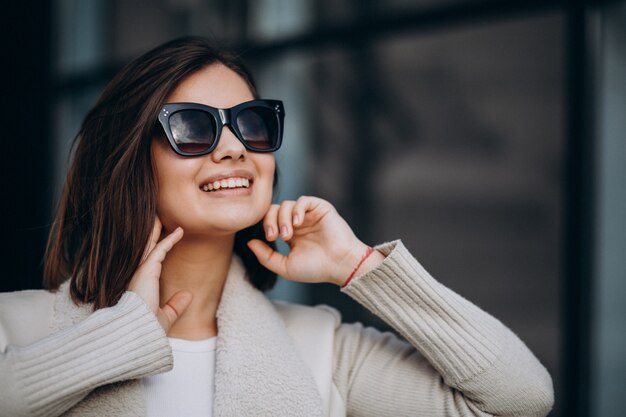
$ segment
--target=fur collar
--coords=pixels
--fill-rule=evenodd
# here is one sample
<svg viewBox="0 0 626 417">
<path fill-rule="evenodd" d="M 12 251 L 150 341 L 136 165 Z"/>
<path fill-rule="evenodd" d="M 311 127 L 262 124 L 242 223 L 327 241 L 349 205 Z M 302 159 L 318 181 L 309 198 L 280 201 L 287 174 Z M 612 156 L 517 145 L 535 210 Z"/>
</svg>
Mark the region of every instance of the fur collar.
<svg viewBox="0 0 626 417">
<path fill-rule="evenodd" d="M 248 281 L 242 262 L 234 255 L 217 313 L 218 325 L 213 413 L 214 417 L 245 416 L 323 416 L 322 400 L 312 375 L 300 356 L 279 315 L 270 301 Z M 132 380 L 100 387 L 91 392 L 87 397 L 68 412 L 66 416 L 146 416 L 142 380 Z M 71 300 L 68 292 L 69 286 L 66 282 L 57 294 L 53 318 L 53 330 L 59 330 L 75 324 L 88 316 L 91 312 L 90 305 L 76 306 Z"/>
</svg>

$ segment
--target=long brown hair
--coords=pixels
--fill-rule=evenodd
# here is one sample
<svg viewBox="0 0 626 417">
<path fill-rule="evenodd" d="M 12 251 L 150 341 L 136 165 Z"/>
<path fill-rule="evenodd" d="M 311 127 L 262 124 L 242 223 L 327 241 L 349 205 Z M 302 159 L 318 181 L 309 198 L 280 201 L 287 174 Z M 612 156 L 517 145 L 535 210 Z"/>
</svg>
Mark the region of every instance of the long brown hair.
<svg viewBox="0 0 626 417">
<path fill-rule="evenodd" d="M 209 65 L 221 63 L 239 74 L 248 84 L 253 94 L 258 96 L 253 80 L 239 58 L 216 48 L 203 38 L 185 37 L 164 44 L 150 51 L 126 65 L 108 84 L 94 107 L 87 115 L 74 141 L 72 158 L 56 215 L 49 235 L 44 268 L 44 286 L 50 290 L 57 290 L 59 285 L 70 277 L 70 294 L 75 303 L 93 303 L 94 310 L 115 305 L 122 295 L 139 264 L 150 235 L 156 211 L 157 186 L 154 175 L 151 157 L 151 141 L 155 134 L 156 115 L 167 97 L 185 77 Z M 262 225 L 258 224 L 236 234 L 234 249 L 244 262 L 250 274 L 251 282 L 262 291 L 272 288 L 277 276 L 260 265 L 245 243 L 252 238 L 264 238 Z"/>
</svg>

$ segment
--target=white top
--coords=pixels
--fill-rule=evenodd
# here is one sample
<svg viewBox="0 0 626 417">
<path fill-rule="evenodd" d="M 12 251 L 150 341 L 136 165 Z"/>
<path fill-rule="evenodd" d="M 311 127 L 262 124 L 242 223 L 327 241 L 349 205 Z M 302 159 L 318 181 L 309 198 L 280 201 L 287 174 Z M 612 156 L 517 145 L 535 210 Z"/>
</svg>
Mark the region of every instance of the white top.
<svg viewBox="0 0 626 417">
<path fill-rule="evenodd" d="M 173 416 L 186 417 L 212 417 L 212 411 L 214 388 L 215 355 L 216 337 L 204 340 L 192 341 L 172 338 L 168 338 L 173 354 L 174 366 L 171 371 L 143 378 L 144 392 L 148 417 L 169 417 Z"/>
</svg>

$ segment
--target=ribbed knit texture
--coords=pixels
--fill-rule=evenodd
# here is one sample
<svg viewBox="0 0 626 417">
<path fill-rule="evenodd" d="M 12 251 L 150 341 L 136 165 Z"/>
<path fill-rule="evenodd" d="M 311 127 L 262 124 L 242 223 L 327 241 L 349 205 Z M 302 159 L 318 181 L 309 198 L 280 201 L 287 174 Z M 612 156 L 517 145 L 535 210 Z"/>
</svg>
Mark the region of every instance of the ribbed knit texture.
<svg viewBox="0 0 626 417">
<path fill-rule="evenodd" d="M 6 354 L 10 369 L 2 372 L 2 378 L 12 378 L 12 384 L 2 384 L 7 391 L 1 392 L 3 408 L 0 415 L 16 417 L 21 415 L 36 416 L 60 415 L 74 401 L 68 401 L 68 393 L 74 393 L 77 401 L 99 385 L 156 374 L 171 369 L 172 365 L 171 351 L 163 330 L 153 314 L 138 295 L 127 291 L 114 307 L 98 310 L 86 319 L 70 329 L 63 330 L 29 346 L 20 348 L 8 347 Z M 30 409 L 29 414 L 20 414 L 17 410 Z M 110 338 L 113 332 L 117 338 Z M 10 407 L 11 401 L 16 407 Z"/>
<path fill-rule="evenodd" d="M 363 329 L 361 325 L 349 325 L 338 334 L 361 332 L 360 343 L 350 342 L 350 346 L 339 344 L 337 359 L 352 362 L 360 355 L 367 373 L 378 368 L 378 374 L 365 378 L 354 378 L 355 371 L 344 372 L 347 392 L 380 392 L 391 385 L 407 394 L 427 391 L 433 403 L 439 402 L 441 408 L 447 401 L 439 395 L 451 394 L 450 388 L 438 385 L 432 378 L 417 378 L 419 368 L 434 367 L 447 386 L 463 391 L 464 396 L 475 404 L 460 405 L 462 399 L 450 395 L 449 411 L 456 410 L 450 415 L 464 415 L 485 410 L 498 415 L 545 415 L 552 404 L 552 389 L 551 380 L 547 372 L 518 338 L 499 321 L 437 281 L 417 262 L 400 242 L 398 241 L 376 247 L 387 257 L 381 266 L 366 274 L 355 278 L 342 290 L 396 329 L 428 362 L 413 354 L 408 346 L 389 334 L 386 338 L 374 329 Z M 356 415 L 372 414 L 372 405 L 366 399 L 351 400 L 348 408 Z M 393 398 L 377 395 L 378 406 L 388 414 L 401 397 L 397 391 Z M 381 386 L 381 378 L 390 366 L 398 377 L 388 382 L 386 387 Z M 403 367 L 416 366 L 402 378 L 402 355 L 407 359 Z M 341 367 L 347 365 L 337 362 L 337 374 L 342 376 Z"/>
<path fill-rule="evenodd" d="M 546 416 L 553 404 L 552 382 L 546 370 L 527 348 L 510 330 L 484 311 L 434 280 L 398 241 L 377 247 L 387 257 L 381 266 L 353 280 L 342 290 L 395 328 L 409 342 L 360 324 L 340 324 L 339 313 L 331 308 L 273 304 L 246 280 L 241 262 L 234 256 L 218 313 L 214 416 L 346 416 L 396 417 L 409 416 Z M 49 303 L 43 295 L 29 294 L 30 304 L 21 305 L 17 294 L 14 306 L 4 304 L 5 327 L 0 320 L 0 346 L 7 346 L 0 359 L 0 416 L 146 416 L 141 377 L 172 369 L 171 351 L 161 326 L 138 295 L 127 292 L 116 306 L 93 313 L 88 306 L 75 306 L 64 286 L 55 300 L 51 332 L 42 339 L 35 338 L 46 326 L 34 332 L 19 329 L 17 323 L 27 326 L 49 319 Z M 24 311 L 33 311 L 35 301 L 45 306 L 28 318 Z M 10 344 L 20 333 L 24 346 Z"/>
</svg>

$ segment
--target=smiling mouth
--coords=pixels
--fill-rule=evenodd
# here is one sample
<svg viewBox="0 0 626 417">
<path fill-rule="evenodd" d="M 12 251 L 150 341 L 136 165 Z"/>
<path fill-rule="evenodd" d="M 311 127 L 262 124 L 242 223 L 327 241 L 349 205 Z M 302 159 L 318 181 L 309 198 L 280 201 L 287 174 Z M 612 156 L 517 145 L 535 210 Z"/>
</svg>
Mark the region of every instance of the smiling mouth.
<svg viewBox="0 0 626 417">
<path fill-rule="evenodd" d="M 209 192 L 216 191 L 222 189 L 250 188 L 251 182 L 250 180 L 246 178 L 241 178 L 236 177 L 232 178 L 224 179 L 220 180 L 201 185 L 200 189 L 205 192 Z"/>
</svg>

